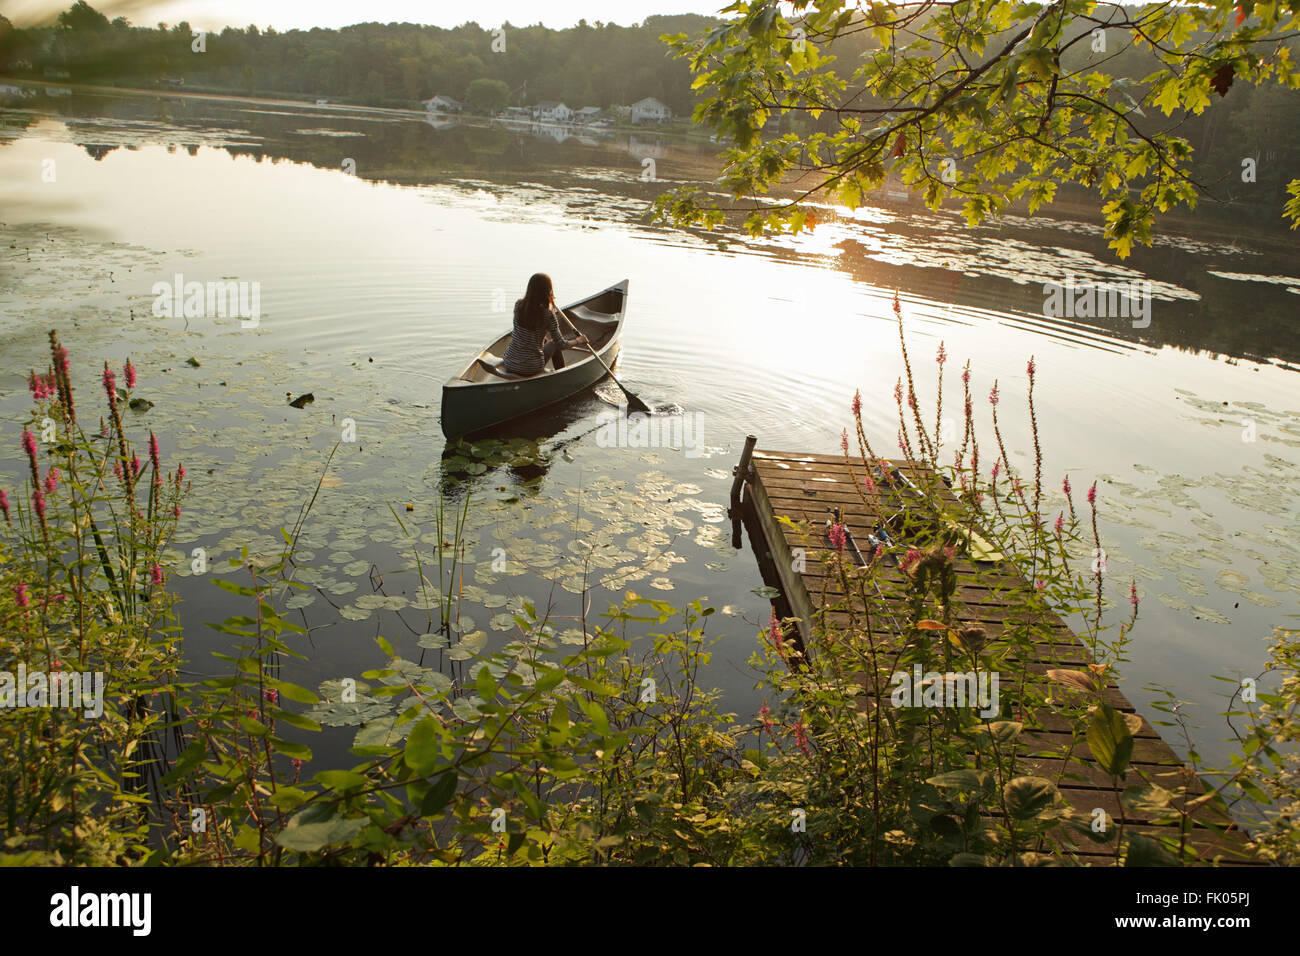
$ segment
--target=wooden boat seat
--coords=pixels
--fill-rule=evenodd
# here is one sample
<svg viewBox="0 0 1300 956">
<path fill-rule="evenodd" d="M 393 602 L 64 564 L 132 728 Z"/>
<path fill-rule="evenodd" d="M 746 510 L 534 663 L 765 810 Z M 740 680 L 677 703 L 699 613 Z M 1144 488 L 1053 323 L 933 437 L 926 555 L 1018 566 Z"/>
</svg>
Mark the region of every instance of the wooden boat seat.
<svg viewBox="0 0 1300 956">
<path fill-rule="evenodd" d="M 565 310 L 571 317 L 591 322 L 596 322 L 611 325 L 617 324 L 618 316 L 612 316 L 605 313 L 596 311 L 584 306 L 576 306 Z"/>
<path fill-rule="evenodd" d="M 540 372 L 535 375 L 519 375 L 508 372 L 504 367 L 504 358 L 494 356 L 490 359 L 477 358 L 476 363 L 479 367 L 496 377 L 509 381 L 524 381 L 553 370 L 553 365 L 550 364 Z M 563 353 L 567 365 L 571 365 L 588 357 L 590 353 L 584 350 L 565 349 Z"/>
<path fill-rule="evenodd" d="M 476 361 L 477 365 L 491 374 L 505 380 L 516 381 L 531 378 L 531 376 L 516 375 L 505 370 L 503 358 L 494 356 L 490 361 L 480 357 Z"/>
</svg>

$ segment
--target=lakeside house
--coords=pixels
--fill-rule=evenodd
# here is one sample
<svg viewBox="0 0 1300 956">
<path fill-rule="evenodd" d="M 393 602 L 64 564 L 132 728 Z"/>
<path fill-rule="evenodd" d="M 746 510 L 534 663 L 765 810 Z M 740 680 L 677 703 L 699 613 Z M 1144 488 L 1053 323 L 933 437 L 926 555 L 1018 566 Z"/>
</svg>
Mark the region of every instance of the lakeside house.
<svg viewBox="0 0 1300 956">
<path fill-rule="evenodd" d="M 530 109 L 522 107 L 508 107 L 498 114 L 498 118 L 506 122 L 519 123 L 530 123 L 533 115 Z"/>
<path fill-rule="evenodd" d="M 573 111 L 562 102 L 550 100 L 542 100 L 533 109 L 533 116 L 538 122 L 547 123 L 563 123 L 570 122 L 573 117 Z"/>
<path fill-rule="evenodd" d="M 584 107 L 574 112 L 573 116 L 574 122 L 585 125 L 589 125 L 603 119 L 603 110 L 598 107 Z"/>
<path fill-rule="evenodd" d="M 441 113 L 458 113 L 464 110 L 463 104 L 451 97 L 443 94 L 438 94 L 422 102 L 428 112 Z"/>
<path fill-rule="evenodd" d="M 630 108 L 629 119 L 634 123 L 662 123 L 670 121 L 673 115 L 671 109 L 665 104 L 653 97 L 647 97 L 633 104 Z"/>
</svg>

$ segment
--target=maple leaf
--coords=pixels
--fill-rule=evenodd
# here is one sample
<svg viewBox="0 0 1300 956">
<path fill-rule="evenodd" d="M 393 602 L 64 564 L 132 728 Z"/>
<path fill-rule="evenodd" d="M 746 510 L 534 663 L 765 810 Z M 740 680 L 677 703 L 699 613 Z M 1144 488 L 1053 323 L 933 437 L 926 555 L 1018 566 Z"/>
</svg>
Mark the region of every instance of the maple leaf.
<svg viewBox="0 0 1300 956">
<path fill-rule="evenodd" d="M 906 134 L 900 133 L 895 142 L 892 153 L 894 157 L 900 157 L 904 155 L 906 144 Z"/>
<path fill-rule="evenodd" d="M 1233 82 L 1235 74 L 1231 63 L 1225 63 L 1219 67 L 1211 80 L 1211 86 L 1222 98 L 1226 95 Z"/>
</svg>

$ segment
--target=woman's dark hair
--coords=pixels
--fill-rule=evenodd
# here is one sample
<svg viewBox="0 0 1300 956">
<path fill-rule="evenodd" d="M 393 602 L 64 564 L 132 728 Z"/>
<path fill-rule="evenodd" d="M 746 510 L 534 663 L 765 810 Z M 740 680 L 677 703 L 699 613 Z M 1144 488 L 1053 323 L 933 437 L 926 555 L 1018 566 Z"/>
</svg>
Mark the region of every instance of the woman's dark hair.
<svg viewBox="0 0 1300 956">
<path fill-rule="evenodd" d="M 550 309 L 554 304 L 554 298 L 552 281 L 548 274 L 538 273 L 532 276 L 528 282 L 525 294 L 520 306 L 520 322 L 525 328 L 535 331 L 541 331 L 546 325 L 546 317 Z"/>
</svg>

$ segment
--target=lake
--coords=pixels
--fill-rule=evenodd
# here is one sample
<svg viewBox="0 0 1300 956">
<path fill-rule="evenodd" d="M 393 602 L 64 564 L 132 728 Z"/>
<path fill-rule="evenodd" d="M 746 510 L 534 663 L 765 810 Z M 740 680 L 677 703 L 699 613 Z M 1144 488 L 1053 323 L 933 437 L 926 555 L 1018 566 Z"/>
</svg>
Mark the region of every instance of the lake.
<svg viewBox="0 0 1300 956">
<path fill-rule="evenodd" d="M 300 542 L 308 592 L 289 601 L 310 633 L 307 664 L 288 666 L 285 678 L 312 687 L 381 665 L 375 635 L 396 641 L 404 656 L 431 667 L 438 652 L 417 645 L 430 616 L 410 560 L 410 531 L 428 568 L 439 539 L 432 522 L 440 495 L 471 496 L 461 627 L 503 643 L 525 598 L 569 641 L 628 589 L 680 604 L 702 597 L 722 612 L 708 620 L 718 646 L 705 680 L 724 689 L 724 708 L 748 719 L 762 702 L 748 660 L 770 609 L 753 553 L 732 550 L 725 512 L 732 468 L 748 433 L 764 448 L 837 453 L 855 389 L 862 389 L 864 426 L 879 451 L 894 451 L 894 383 L 902 372 L 891 300 L 897 289 L 921 398 L 933 395 L 939 342 L 948 352 L 946 409 L 960 409 L 959 367 L 969 358 L 981 422 L 994 379 L 1004 399 L 998 409 L 1014 465 L 1033 464 L 1023 396 L 1031 354 L 1038 368 L 1036 403 L 1054 517 L 1064 473 L 1081 493 L 1097 478 L 1110 597 L 1122 606 L 1133 578 L 1143 602 L 1123 689 L 1148 714 L 1154 682 L 1191 701 L 1201 754 L 1221 761 L 1223 676 L 1257 674 L 1273 627 L 1294 621 L 1300 578 L 1300 323 L 1300 241 L 1272 224 L 1172 226 L 1121 264 L 1089 219 L 1011 216 L 978 230 L 896 194 L 860 210 L 822 208 L 814 233 L 761 239 L 650 226 L 647 205 L 669 186 L 712 180 L 718 167 L 704 138 L 464 123 L 407 113 L 217 98 L 51 91 L 1 103 L 0 483 L 13 489 L 24 474 L 18 436 L 31 411 L 25 376 L 48 362 L 46 330 L 57 327 L 70 352 L 83 408 L 98 391 L 98 363 L 132 358 L 153 409 L 131 421 L 158 433 L 167 467 L 182 459 L 194 483 L 172 556 L 189 661 L 198 674 L 225 640 L 201 624 L 246 612 L 210 582 L 242 548 L 270 555 L 314 489 L 348 419 L 357 439 L 340 445 Z M 441 384 L 509 323 L 509 309 L 533 271 L 550 272 L 562 305 L 628 278 L 631 294 L 619 378 L 646 401 L 691 415 L 701 440 L 688 448 L 607 448 L 599 427 L 621 398 L 612 383 L 514 427 L 511 437 L 447 459 L 438 417 Z M 176 278 L 258 283 L 259 319 L 155 317 L 153 286 Z M 1143 321 L 1044 315 L 1044 282 L 1150 283 L 1150 314 Z M 342 763 L 350 732 L 317 749 Z M 210 568 L 192 573 L 192 549 L 204 548 Z M 296 410 L 286 400 L 309 391 L 315 402 Z"/>
</svg>

